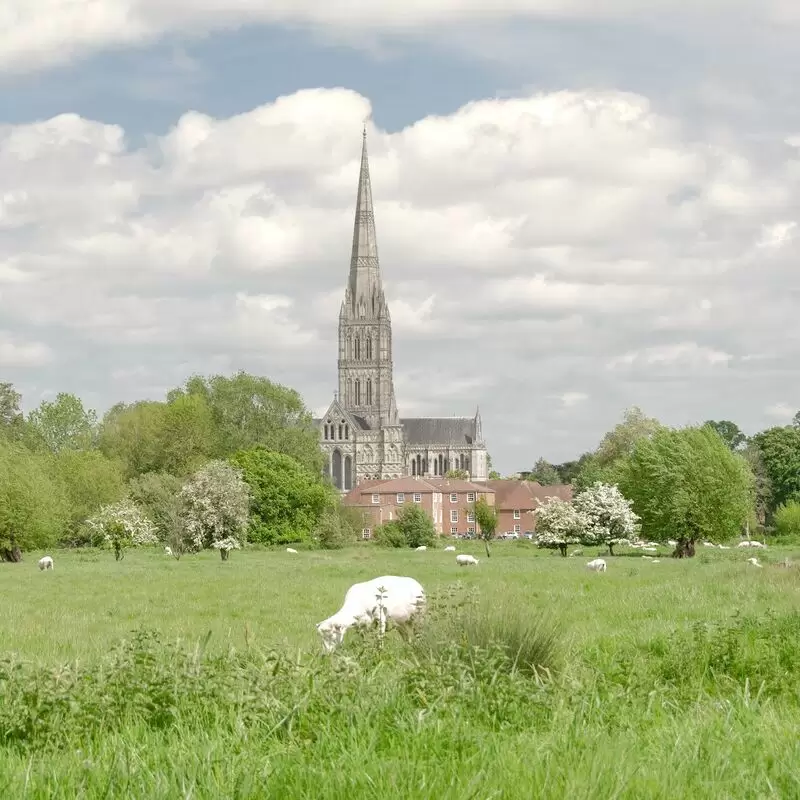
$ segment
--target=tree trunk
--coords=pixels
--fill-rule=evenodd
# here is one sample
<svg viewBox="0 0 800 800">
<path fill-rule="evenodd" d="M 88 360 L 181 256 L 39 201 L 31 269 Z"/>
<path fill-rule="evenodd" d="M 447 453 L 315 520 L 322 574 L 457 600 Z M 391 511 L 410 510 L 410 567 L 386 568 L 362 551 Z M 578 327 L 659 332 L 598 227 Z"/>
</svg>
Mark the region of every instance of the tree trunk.
<svg viewBox="0 0 800 800">
<path fill-rule="evenodd" d="M 694 539 L 680 539 L 672 555 L 673 558 L 690 558 L 695 556 L 695 548 Z"/>
<path fill-rule="evenodd" d="M 22 554 L 20 548 L 15 545 L 10 548 L 5 548 L 0 551 L 0 560 L 15 563 L 21 562 L 22 558 Z"/>
<path fill-rule="evenodd" d="M 489 558 L 491 557 L 490 548 L 488 539 L 484 539 L 485 548 L 486 552 L 486 557 Z"/>
<path fill-rule="evenodd" d="M 614 556 L 613 550 L 613 546 L 615 546 L 611 543 L 608 544 L 609 554 L 610 556 Z"/>
<path fill-rule="evenodd" d="M 560 544 L 559 547 L 560 552 L 562 557 L 566 557 L 567 555 L 567 545 L 565 544 Z"/>
<path fill-rule="evenodd" d="M 227 561 L 228 560 L 229 552 L 228 550 L 221 548 L 220 549 L 221 560 L 223 561 Z"/>
</svg>

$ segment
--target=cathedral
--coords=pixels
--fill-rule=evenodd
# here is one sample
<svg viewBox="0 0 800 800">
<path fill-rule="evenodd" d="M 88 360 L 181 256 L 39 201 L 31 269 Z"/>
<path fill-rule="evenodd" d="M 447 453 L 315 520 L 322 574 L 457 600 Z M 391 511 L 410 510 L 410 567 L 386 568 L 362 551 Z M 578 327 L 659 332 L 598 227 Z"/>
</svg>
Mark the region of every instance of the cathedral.
<svg viewBox="0 0 800 800">
<path fill-rule="evenodd" d="M 328 458 L 327 471 L 339 491 L 348 491 L 362 481 L 398 478 L 403 476 L 442 477 L 450 470 L 465 470 L 472 481 L 487 481 L 488 464 L 479 409 L 473 417 L 402 418 L 398 415 L 393 382 L 392 337 L 391 319 L 383 288 L 378 253 L 366 140 L 364 131 L 349 274 L 339 315 L 338 338 L 338 389 L 325 415 L 317 420 L 323 449 Z"/>
</svg>

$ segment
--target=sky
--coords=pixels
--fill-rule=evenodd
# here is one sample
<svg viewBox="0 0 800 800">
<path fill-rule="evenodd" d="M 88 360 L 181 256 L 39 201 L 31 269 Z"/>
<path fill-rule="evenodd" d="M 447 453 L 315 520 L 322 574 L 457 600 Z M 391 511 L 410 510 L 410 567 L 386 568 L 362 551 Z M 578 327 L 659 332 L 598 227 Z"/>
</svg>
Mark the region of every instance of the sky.
<svg viewBox="0 0 800 800">
<path fill-rule="evenodd" d="M 558 463 L 592 449 L 634 404 L 671 426 L 730 418 L 748 433 L 789 421 L 800 405 L 800 54 L 800 3 L 790 0 L 407 0 L 403 3 L 339 0 L 7 0 L 0 10 L 0 380 L 14 383 L 27 411 L 61 391 L 74 393 L 101 413 L 116 402 L 160 398 L 191 376 L 250 371 L 299 390 L 311 412 L 323 413 L 336 389 L 336 324 L 348 271 L 363 124 L 367 127 L 379 252 L 393 327 L 395 389 L 400 416 L 468 416 L 480 406 L 489 453 L 503 474 L 530 467 L 539 456 Z"/>
</svg>

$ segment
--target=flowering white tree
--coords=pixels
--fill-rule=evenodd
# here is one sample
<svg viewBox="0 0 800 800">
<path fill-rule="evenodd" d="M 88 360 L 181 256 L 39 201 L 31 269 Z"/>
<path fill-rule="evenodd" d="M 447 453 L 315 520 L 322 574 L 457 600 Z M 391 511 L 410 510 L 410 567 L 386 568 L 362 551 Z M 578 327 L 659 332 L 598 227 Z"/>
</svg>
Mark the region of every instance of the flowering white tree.
<svg viewBox="0 0 800 800">
<path fill-rule="evenodd" d="M 589 521 L 583 512 L 570 502 L 565 501 L 558 497 L 546 497 L 545 502 L 532 512 L 535 516 L 536 524 L 537 543 L 539 547 L 554 549 L 560 549 L 562 556 L 567 556 L 567 545 L 582 542 Z"/>
<path fill-rule="evenodd" d="M 216 460 L 208 463 L 185 484 L 180 493 L 182 504 L 182 520 L 185 532 L 187 549 L 195 552 L 210 548 L 219 549 L 222 560 L 227 560 L 230 550 L 241 548 L 249 518 L 250 489 L 242 477 L 242 472 L 225 461 Z"/>
<path fill-rule="evenodd" d="M 122 560 L 125 548 L 155 544 L 158 543 L 157 529 L 150 519 L 130 500 L 126 499 L 118 503 L 104 506 L 92 517 L 86 521 L 86 526 L 93 534 L 92 538 L 99 538 L 101 545 L 113 548 L 116 560 Z"/>
<path fill-rule="evenodd" d="M 588 544 L 600 544 L 607 545 L 612 556 L 614 545 L 625 541 L 639 539 L 640 517 L 633 511 L 631 502 L 624 497 L 617 486 L 603 483 L 596 483 L 577 495 L 573 501 L 575 508 L 585 516 L 587 523 L 583 543 Z"/>
</svg>

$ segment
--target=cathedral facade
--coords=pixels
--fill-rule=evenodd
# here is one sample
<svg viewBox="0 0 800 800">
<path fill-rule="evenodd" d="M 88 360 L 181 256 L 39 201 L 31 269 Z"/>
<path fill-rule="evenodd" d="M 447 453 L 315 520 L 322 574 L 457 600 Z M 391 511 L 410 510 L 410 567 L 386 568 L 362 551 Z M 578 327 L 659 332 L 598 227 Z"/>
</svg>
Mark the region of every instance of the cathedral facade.
<svg viewBox="0 0 800 800">
<path fill-rule="evenodd" d="M 322 447 L 328 458 L 327 470 L 335 486 L 342 491 L 348 491 L 364 480 L 392 479 L 405 476 L 442 477 L 451 469 L 465 470 L 472 481 L 487 481 L 488 464 L 479 409 L 473 417 L 401 418 L 398 413 L 393 383 L 392 338 L 391 319 L 383 288 L 378 253 L 366 140 L 364 132 L 349 275 L 339 316 L 338 335 L 338 389 L 325 415 L 315 421 L 319 428 Z"/>
</svg>

